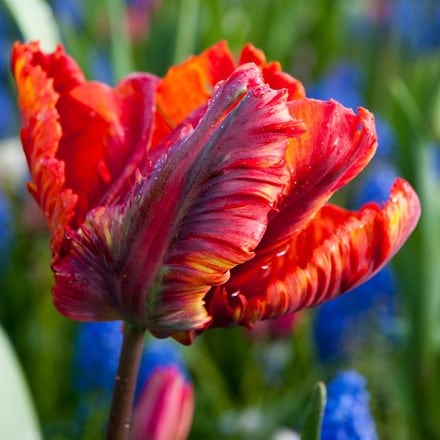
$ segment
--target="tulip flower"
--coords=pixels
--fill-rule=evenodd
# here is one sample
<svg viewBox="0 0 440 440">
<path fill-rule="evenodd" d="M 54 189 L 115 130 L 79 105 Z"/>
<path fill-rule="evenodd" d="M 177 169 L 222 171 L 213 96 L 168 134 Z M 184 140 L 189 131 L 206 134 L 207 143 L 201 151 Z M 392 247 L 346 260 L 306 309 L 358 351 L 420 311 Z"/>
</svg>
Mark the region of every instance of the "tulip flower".
<svg viewBox="0 0 440 440">
<path fill-rule="evenodd" d="M 247 44 L 236 61 L 223 41 L 168 71 L 164 78 L 138 72 L 124 78 L 113 88 L 98 82 L 87 81 L 77 64 L 59 46 L 54 53 L 45 54 L 36 42 L 15 45 L 12 52 L 12 71 L 16 82 L 22 118 L 21 138 L 31 175 L 29 189 L 45 214 L 51 235 L 52 264 L 55 280 L 52 292 L 55 305 L 64 316 L 81 321 L 123 320 L 128 331 L 148 330 L 157 337 L 171 337 L 188 344 L 199 334 L 211 327 L 241 325 L 251 327 L 256 321 L 273 318 L 324 302 L 362 283 L 379 270 L 399 249 L 415 227 L 421 210 L 418 197 L 407 181 L 397 178 L 385 205 L 369 204 L 354 212 L 327 203 L 332 195 L 362 171 L 374 154 L 377 144 L 373 115 L 362 107 L 356 113 L 336 102 L 308 99 L 300 82 L 281 70 L 278 62 L 267 62 L 262 52 Z M 139 361 L 141 351 L 132 340 L 121 353 L 126 365 Z M 119 378 L 135 372 L 118 372 Z"/>
<path fill-rule="evenodd" d="M 191 426 L 194 409 L 194 394 L 192 386 L 182 374 L 182 372 L 175 366 L 170 366 L 166 367 L 158 367 L 152 371 L 151 375 L 142 389 L 139 401 L 134 412 L 133 435 L 133 440 L 141 440 L 145 439 L 154 440 L 166 440 L 170 439 L 181 440 L 185 440 L 190 430 Z"/>
<path fill-rule="evenodd" d="M 213 326 L 246 325 L 318 304 L 360 284 L 380 269 L 405 241 L 417 222 L 420 210 L 418 198 L 406 180 L 396 179 L 388 202 L 381 206 L 372 203 L 353 213 L 327 203 L 332 194 L 358 174 L 373 156 L 377 143 L 372 114 L 360 107 L 357 115 L 336 102 L 306 99 L 301 83 L 283 72 L 277 62 L 267 63 L 262 53 L 249 45 L 244 48 L 237 64 L 223 42 L 171 69 L 163 79 L 141 72 L 126 77 L 114 89 L 100 83 L 86 81 L 79 67 L 60 47 L 52 54 L 44 54 L 37 43 L 14 45 L 12 63 L 23 122 L 21 137 L 32 178 L 29 189 L 41 207 L 49 223 L 55 280 L 53 295 L 56 307 L 65 316 L 82 321 L 119 320 L 148 329 L 157 336 L 173 336 L 188 343 L 197 333 Z"/>
</svg>

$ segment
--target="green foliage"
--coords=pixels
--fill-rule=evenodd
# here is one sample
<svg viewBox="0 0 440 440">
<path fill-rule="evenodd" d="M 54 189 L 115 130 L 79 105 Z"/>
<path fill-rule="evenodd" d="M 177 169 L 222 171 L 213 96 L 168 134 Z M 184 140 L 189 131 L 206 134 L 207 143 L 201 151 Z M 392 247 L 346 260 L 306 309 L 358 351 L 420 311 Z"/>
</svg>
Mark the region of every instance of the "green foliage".
<svg viewBox="0 0 440 440">
<path fill-rule="evenodd" d="M 16 21 L 23 36 L 24 40 L 29 41 L 36 40 L 40 40 L 44 49 L 49 50 L 53 50 L 60 41 L 60 35 L 55 17 L 47 3 L 42 0 L 3 0 L 5 4 L 9 9 L 12 15 Z"/>
<path fill-rule="evenodd" d="M 310 398 L 309 405 L 305 414 L 305 417 L 301 432 L 301 436 L 302 440 L 319 440 L 321 435 L 322 422 L 326 401 L 326 388 L 324 383 L 320 382 L 315 385 L 312 395 Z"/>
<path fill-rule="evenodd" d="M 32 440 L 37 440 L 41 439 L 40 432 L 28 390 L 21 369 L 6 335 L 0 326 L 0 363 L 1 367 L 0 380 L 0 434 L 1 438 L 10 439 L 17 439 L 24 438 Z"/>
</svg>

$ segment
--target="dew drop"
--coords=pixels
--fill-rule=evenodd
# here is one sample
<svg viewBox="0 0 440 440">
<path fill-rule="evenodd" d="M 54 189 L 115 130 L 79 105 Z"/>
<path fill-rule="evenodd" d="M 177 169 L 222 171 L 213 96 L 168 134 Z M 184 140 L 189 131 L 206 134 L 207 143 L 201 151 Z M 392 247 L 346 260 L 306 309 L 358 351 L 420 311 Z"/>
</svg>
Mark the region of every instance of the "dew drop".
<svg viewBox="0 0 440 440">
<path fill-rule="evenodd" d="M 111 178 L 110 170 L 108 168 L 104 161 L 100 161 L 97 166 L 97 169 L 98 175 L 105 184 L 107 184 L 110 182 Z"/>
<path fill-rule="evenodd" d="M 266 265 L 262 265 L 261 268 L 263 270 L 268 270 L 270 266 L 267 264 Z"/>
<path fill-rule="evenodd" d="M 287 249 L 288 248 L 284 249 L 276 253 L 277 258 L 278 257 L 281 257 L 285 255 L 287 253 Z"/>
<path fill-rule="evenodd" d="M 263 98 L 265 96 L 266 92 L 263 88 L 255 88 L 253 91 L 253 95 L 257 98 Z"/>
</svg>

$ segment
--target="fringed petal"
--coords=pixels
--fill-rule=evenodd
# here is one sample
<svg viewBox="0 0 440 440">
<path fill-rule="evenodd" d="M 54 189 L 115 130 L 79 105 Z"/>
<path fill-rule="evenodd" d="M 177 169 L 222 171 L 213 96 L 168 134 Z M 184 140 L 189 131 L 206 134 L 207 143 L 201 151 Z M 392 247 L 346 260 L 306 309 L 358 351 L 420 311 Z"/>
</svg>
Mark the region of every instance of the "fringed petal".
<svg viewBox="0 0 440 440">
<path fill-rule="evenodd" d="M 34 43 L 23 45 L 16 43 L 13 48 L 11 60 L 12 70 L 15 77 L 18 95 L 18 102 L 22 116 L 22 122 L 21 139 L 29 167 L 32 180 L 28 186 L 30 191 L 43 211 L 51 233 L 51 246 L 55 254 L 59 251 L 65 229 L 74 216 L 78 197 L 70 189 L 65 187 L 65 165 L 63 161 L 58 159 L 56 155 L 62 134 L 62 130 L 56 106 L 59 100 L 59 93 L 68 91 L 84 81 L 82 74 L 72 59 L 66 56 L 62 48 L 58 47 L 52 55 L 46 55 L 42 53 L 38 44 Z M 58 72 L 55 78 L 50 74 L 54 72 Z M 57 86 L 60 92 L 55 91 Z"/>
<path fill-rule="evenodd" d="M 76 319 L 90 316 L 91 310 L 87 297 L 102 298 L 106 305 L 93 311 L 95 319 L 107 319 L 100 311 L 114 307 L 121 311 L 121 318 L 145 325 L 158 336 L 166 336 L 178 331 L 185 331 L 205 325 L 209 320 L 203 301 L 206 292 L 213 286 L 227 281 L 230 269 L 250 259 L 266 229 L 268 215 L 283 191 L 289 176 L 284 160 L 288 139 L 300 132 L 300 124 L 291 117 L 286 104 L 286 92 L 269 89 L 264 85 L 258 69 L 250 65 L 240 67 L 217 90 L 198 126 L 173 145 L 167 158 L 157 164 L 149 179 L 140 179 L 139 185 L 127 207 L 118 213 L 113 209 L 105 214 L 97 210 L 89 216 L 80 236 L 73 238 L 75 251 L 54 268 L 56 275 L 55 295 L 58 308 L 65 314 Z M 84 279 L 96 277 L 101 279 L 79 285 L 74 280 L 79 266 Z"/>
<path fill-rule="evenodd" d="M 222 41 L 211 47 L 198 55 L 193 56 L 184 62 L 171 68 L 159 84 L 157 98 L 158 113 L 157 117 L 155 139 L 156 144 L 191 113 L 200 106 L 205 104 L 212 96 L 215 84 L 227 78 L 234 71 L 235 63 L 226 42 Z"/>
<path fill-rule="evenodd" d="M 114 89 L 102 83 L 90 82 L 82 84 L 60 99 L 59 111 L 63 135 L 60 144 L 58 155 L 66 164 L 66 186 L 72 189 L 78 196 L 77 222 L 76 227 L 82 222 L 89 211 L 98 206 L 118 202 L 126 197 L 134 183 L 133 175 L 138 168 L 148 174 L 148 160 L 155 112 L 153 100 L 158 79 L 148 74 L 136 74 L 123 79 Z"/>
<path fill-rule="evenodd" d="M 275 61 L 267 63 L 265 53 L 251 44 L 247 44 L 240 53 L 239 64 L 242 64 L 252 62 L 256 64 L 262 71 L 265 82 L 272 88 L 276 90 L 286 89 L 288 92 L 288 101 L 296 99 L 305 98 L 305 89 L 302 83 L 288 74 L 282 71 L 280 63 Z"/>
<path fill-rule="evenodd" d="M 367 204 L 358 212 L 352 212 L 329 204 L 321 209 L 305 229 L 292 237 L 289 243 L 284 242 L 282 249 L 278 243 L 273 244 L 274 253 L 263 260 L 259 259 L 252 260 L 233 271 L 230 279 L 226 285 L 212 289 L 206 298 L 209 315 L 213 317 L 212 326 L 220 326 L 240 324 L 250 326 L 258 320 L 272 318 L 304 308 L 314 306 L 350 290 L 368 279 L 384 266 L 402 245 L 416 226 L 420 213 L 420 205 L 417 195 L 408 183 L 402 179 L 397 179 L 392 189 L 389 200 L 382 208 L 373 203 Z"/>
<path fill-rule="evenodd" d="M 358 115 L 334 101 L 326 102 L 308 99 L 306 100 L 296 100 L 289 103 L 291 114 L 305 123 L 305 133 L 290 140 L 287 156 L 291 177 L 286 196 L 276 212 L 272 216 L 268 230 L 260 246 L 259 253 L 263 256 L 265 247 L 271 247 L 274 242 L 283 243 L 283 238 L 289 240 L 292 235 L 304 227 L 313 216 L 330 198 L 336 191 L 360 173 L 372 158 L 377 146 L 377 136 L 375 131 L 373 114 L 360 107 Z"/>
<path fill-rule="evenodd" d="M 21 45 L 17 43 L 12 51 L 12 67 L 17 85 L 19 106 L 22 112 L 23 126 L 21 135 L 32 178 L 29 188 L 45 214 L 51 234 L 51 245 L 55 259 L 61 250 L 66 228 L 78 228 L 88 212 L 100 204 L 108 204 L 125 197 L 133 182 L 132 177 L 137 168 L 148 172 L 148 153 L 154 119 L 154 99 L 157 79 L 150 75 L 138 74 L 126 78 L 114 89 L 96 82 L 86 82 L 80 69 L 60 46 L 53 54 L 44 54 L 37 43 Z"/>
</svg>

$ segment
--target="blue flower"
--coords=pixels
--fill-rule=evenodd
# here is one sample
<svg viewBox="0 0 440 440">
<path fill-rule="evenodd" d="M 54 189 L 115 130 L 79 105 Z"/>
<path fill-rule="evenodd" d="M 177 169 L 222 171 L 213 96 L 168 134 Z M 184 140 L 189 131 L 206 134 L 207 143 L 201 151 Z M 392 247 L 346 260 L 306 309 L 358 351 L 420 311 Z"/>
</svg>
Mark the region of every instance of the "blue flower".
<svg viewBox="0 0 440 440">
<path fill-rule="evenodd" d="M 78 395 L 78 403 L 74 424 L 81 430 L 93 429 L 103 431 L 105 420 L 114 387 L 123 337 L 122 330 L 122 323 L 118 321 L 111 322 L 99 322 L 83 323 L 78 326 L 78 331 L 75 343 L 75 353 L 73 361 L 73 385 Z M 159 367 L 167 367 L 174 366 L 187 378 L 187 373 L 179 344 L 170 340 L 148 340 L 145 346 L 142 355 L 136 390 L 135 403 L 139 400 L 143 388 L 152 373 Z"/>
<path fill-rule="evenodd" d="M 0 276 L 5 272 L 7 267 L 11 251 L 12 241 L 13 236 L 12 231 L 12 224 L 11 207 L 4 193 L 0 189 Z"/>
<path fill-rule="evenodd" d="M 382 40 L 389 39 L 399 45 L 404 55 L 408 58 L 408 54 L 414 55 L 439 49 L 440 45 L 440 2 L 436 0 L 384 0 L 378 1 L 350 2 L 360 4 L 360 7 L 352 7 L 348 17 L 348 34 L 356 32 L 357 40 L 361 39 L 368 43 L 373 36 Z"/>
<path fill-rule="evenodd" d="M 89 64 L 91 76 L 97 80 L 105 83 L 111 86 L 114 82 L 113 75 L 113 70 L 110 58 L 103 50 L 95 48 L 91 48 L 89 55 Z"/>
<path fill-rule="evenodd" d="M 84 6 L 82 0 L 50 0 L 55 16 L 61 25 L 61 29 L 66 25 L 75 29 L 81 28 L 84 24 Z"/>
<path fill-rule="evenodd" d="M 375 119 L 376 130 L 378 138 L 378 148 L 373 160 L 390 160 L 394 158 L 396 147 L 395 133 L 391 125 L 384 119 L 380 115 L 376 114 Z"/>
<path fill-rule="evenodd" d="M 106 400 L 112 394 L 122 343 L 122 323 L 118 321 L 111 322 L 96 322 L 80 324 L 75 346 L 74 369 L 74 386 L 78 392 L 90 392 L 101 395 Z M 186 375 L 185 365 L 179 345 L 175 342 L 170 340 L 158 340 L 152 339 L 146 343 L 142 356 L 137 386 L 136 395 L 140 394 L 140 390 L 154 369 L 159 366 L 163 367 L 176 366 Z"/>
<path fill-rule="evenodd" d="M 369 394 L 366 388 L 366 381 L 360 374 L 353 370 L 349 370 L 341 373 L 327 385 L 327 403 L 325 407 L 322 427 L 321 440 L 375 440 L 378 438 L 374 420 L 372 417 L 369 406 Z"/>
<path fill-rule="evenodd" d="M 177 342 L 169 339 L 152 339 L 147 344 L 144 350 L 138 378 L 136 393 L 136 399 L 138 396 L 143 386 L 156 368 L 164 368 L 172 366 L 177 367 L 186 378 L 188 375 L 180 346 Z"/>
<path fill-rule="evenodd" d="M 75 346 L 74 369 L 74 386 L 80 393 L 91 392 L 95 392 L 106 398 L 110 396 L 113 390 L 114 382 L 118 364 L 118 360 L 122 342 L 122 326 L 121 322 L 93 322 L 89 323 L 80 324 Z"/>
<path fill-rule="evenodd" d="M 10 90 L 0 84 L 0 139 L 10 137 L 17 134 L 17 114 L 15 102 L 13 98 Z M 0 79 L 1 82 L 1 76 Z"/>
<path fill-rule="evenodd" d="M 363 78 L 359 68 L 348 62 L 343 62 L 333 67 L 322 79 L 308 87 L 308 96 L 316 99 L 325 100 L 334 99 L 340 102 L 345 106 L 351 108 L 356 108 L 363 103 L 362 95 L 363 83 Z"/>
<path fill-rule="evenodd" d="M 440 48 L 440 3 L 436 0 L 396 0 L 390 16 L 390 25 L 394 31 L 404 49 L 412 51 L 414 53 L 433 50 Z"/>
<path fill-rule="evenodd" d="M 378 160 L 373 162 L 370 166 L 358 180 L 355 184 L 350 202 L 350 207 L 357 210 L 366 203 L 374 201 L 380 204 L 388 200 L 392 184 L 399 175 L 398 171 L 394 166 L 382 161 Z"/>
<path fill-rule="evenodd" d="M 364 350 L 372 340 L 371 337 L 375 332 L 387 341 L 394 340 L 399 331 L 396 300 L 396 283 L 393 271 L 390 266 L 386 266 L 372 278 L 346 295 L 343 295 L 320 306 L 316 310 L 313 322 L 313 334 L 318 357 L 323 362 L 339 361 L 349 358 Z"/>
</svg>

